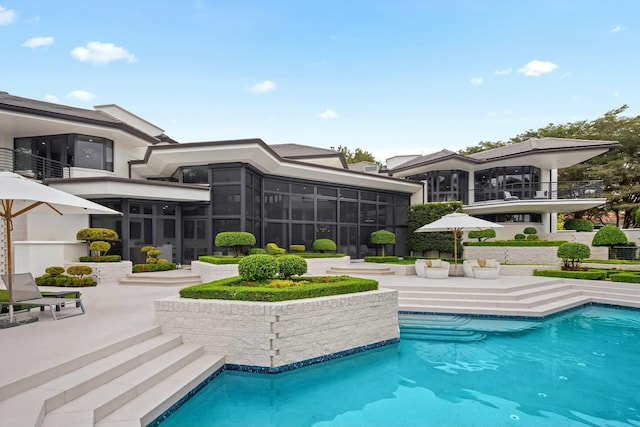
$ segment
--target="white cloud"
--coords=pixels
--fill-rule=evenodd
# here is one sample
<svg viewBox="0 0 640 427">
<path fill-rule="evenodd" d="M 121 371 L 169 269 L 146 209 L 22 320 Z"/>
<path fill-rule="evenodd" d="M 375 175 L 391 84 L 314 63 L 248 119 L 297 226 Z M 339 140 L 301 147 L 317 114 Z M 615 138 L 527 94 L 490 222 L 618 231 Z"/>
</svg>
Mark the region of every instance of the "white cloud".
<svg viewBox="0 0 640 427">
<path fill-rule="evenodd" d="M 257 83 L 251 87 L 245 89 L 253 93 L 264 93 L 269 92 L 275 90 L 277 86 L 276 85 L 275 83 L 269 80 L 265 80 L 265 81 L 258 83 Z"/>
<path fill-rule="evenodd" d="M 58 103 L 59 102 L 59 98 L 57 96 L 49 94 L 47 94 L 44 96 L 44 100 L 48 102 Z"/>
<path fill-rule="evenodd" d="M 336 112 L 330 109 L 326 109 L 325 111 L 321 113 L 316 116 L 317 117 L 324 120 L 333 119 L 338 118 L 339 116 Z"/>
<path fill-rule="evenodd" d="M 508 68 L 506 69 L 496 70 L 495 73 L 497 75 L 507 75 L 511 74 L 512 70 L 512 68 Z"/>
<path fill-rule="evenodd" d="M 84 47 L 76 47 L 71 51 L 71 55 L 81 62 L 89 62 L 97 64 L 105 64 L 117 60 L 124 60 L 129 63 L 137 62 L 136 57 L 123 48 L 110 43 L 95 42 L 90 42 Z"/>
<path fill-rule="evenodd" d="M 95 95 L 87 91 L 81 90 L 74 90 L 67 95 L 68 98 L 84 101 L 90 101 L 94 99 Z"/>
<path fill-rule="evenodd" d="M 482 85 L 484 81 L 485 80 L 481 77 L 474 77 L 469 80 L 470 83 L 474 85 Z"/>
<path fill-rule="evenodd" d="M 553 72 L 558 66 L 558 65 L 548 61 L 533 60 L 528 63 L 523 67 L 517 70 L 526 76 L 534 76 L 534 77 Z"/>
<path fill-rule="evenodd" d="M 0 25 L 5 25 L 10 24 L 15 21 L 16 15 L 15 11 L 10 9 L 5 9 L 4 7 L 0 6 Z"/>
<path fill-rule="evenodd" d="M 617 32 L 620 32 L 625 30 L 625 27 L 619 26 L 621 25 L 617 25 L 612 29 L 609 31 L 613 33 Z"/>
<path fill-rule="evenodd" d="M 54 38 L 52 37 L 36 37 L 28 40 L 23 43 L 24 48 L 25 47 L 32 48 L 45 47 L 50 45 L 54 43 Z"/>
</svg>

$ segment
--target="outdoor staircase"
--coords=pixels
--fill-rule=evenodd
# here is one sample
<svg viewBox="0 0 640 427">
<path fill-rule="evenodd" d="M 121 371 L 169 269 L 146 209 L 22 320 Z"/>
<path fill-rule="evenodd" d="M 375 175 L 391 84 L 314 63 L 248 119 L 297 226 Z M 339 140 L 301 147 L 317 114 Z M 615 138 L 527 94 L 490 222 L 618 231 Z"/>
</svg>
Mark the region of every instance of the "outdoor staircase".
<svg viewBox="0 0 640 427">
<path fill-rule="evenodd" d="M 135 426 L 146 425 L 160 415 L 188 392 L 224 365 L 224 357 L 204 353 L 202 345 L 184 344 L 181 336 L 161 334 L 159 326 L 146 330 L 47 370 L 0 388 L 0 424 L 10 426 L 58 427 L 63 426 L 85 427 L 104 426 Z"/>
<path fill-rule="evenodd" d="M 636 307 L 640 307 L 640 287 L 633 284 L 562 279 L 543 279 L 520 284 L 516 282 L 505 284 L 506 278 L 496 281 L 468 279 L 433 281 L 418 285 L 385 285 L 385 287 L 399 290 L 399 310 L 411 312 L 508 316 L 542 317 L 592 302 Z"/>
<path fill-rule="evenodd" d="M 160 286 L 164 285 L 171 286 L 189 286 L 202 283 L 200 275 L 190 273 L 174 274 L 142 273 L 137 273 L 133 274 L 129 274 L 125 277 L 119 279 L 119 285 L 152 286 Z"/>
<path fill-rule="evenodd" d="M 327 270 L 327 274 L 342 275 L 393 275 L 395 274 L 393 270 L 383 264 L 369 263 L 353 263 L 348 266 L 333 266 Z"/>
</svg>

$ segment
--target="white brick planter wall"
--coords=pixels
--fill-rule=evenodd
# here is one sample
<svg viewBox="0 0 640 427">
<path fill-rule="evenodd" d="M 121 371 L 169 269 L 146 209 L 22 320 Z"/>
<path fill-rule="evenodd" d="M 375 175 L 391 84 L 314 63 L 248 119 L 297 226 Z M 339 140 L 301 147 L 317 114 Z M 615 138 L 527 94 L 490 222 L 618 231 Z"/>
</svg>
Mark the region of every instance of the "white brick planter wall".
<svg viewBox="0 0 640 427">
<path fill-rule="evenodd" d="M 71 265 L 85 265 L 90 266 L 93 270 L 92 276 L 97 285 L 117 285 L 122 277 L 123 278 L 132 273 L 132 261 L 123 261 L 119 262 L 102 262 L 98 263 L 94 262 L 78 262 L 65 264 L 65 269 Z"/>
<path fill-rule="evenodd" d="M 237 264 L 218 265 L 197 261 L 191 261 L 191 269 L 194 274 L 199 274 L 204 284 L 205 283 L 229 277 L 238 276 L 238 269 Z M 336 258 L 314 258 L 306 259 L 307 263 L 307 275 L 325 275 L 331 266 L 348 266 L 350 263 L 350 256 Z"/>
<path fill-rule="evenodd" d="M 281 367 L 295 367 L 297 363 L 359 348 L 399 338 L 397 290 L 383 290 L 309 299 L 270 303 L 217 300 L 201 300 L 170 297 L 155 301 L 155 323 L 161 326 L 163 333 L 182 334 L 184 342 L 203 344 L 206 352 L 226 355 L 226 363 L 271 369 Z"/>
<path fill-rule="evenodd" d="M 501 263 L 524 264 L 549 264 L 558 265 L 562 262 L 557 256 L 557 247 L 546 247 L 542 246 L 530 247 L 492 246 L 465 246 L 464 251 L 464 259 L 485 258 L 495 259 Z M 608 247 L 590 247 L 591 253 L 590 259 L 608 259 Z"/>
</svg>

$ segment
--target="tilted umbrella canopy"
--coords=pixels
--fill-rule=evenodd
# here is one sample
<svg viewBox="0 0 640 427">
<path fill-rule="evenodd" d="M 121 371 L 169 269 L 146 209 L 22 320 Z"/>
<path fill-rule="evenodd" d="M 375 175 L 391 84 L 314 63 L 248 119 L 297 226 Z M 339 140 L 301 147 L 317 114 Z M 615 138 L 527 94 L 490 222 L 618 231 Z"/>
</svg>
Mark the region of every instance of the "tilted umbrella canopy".
<svg viewBox="0 0 640 427">
<path fill-rule="evenodd" d="M 463 213 L 450 213 L 431 223 L 422 226 L 415 230 L 415 232 L 438 232 L 449 231 L 453 232 L 454 244 L 454 258 L 457 270 L 457 234 L 462 231 L 477 230 L 492 228 L 499 228 L 503 227 L 502 225 L 471 216 Z"/>
<path fill-rule="evenodd" d="M 65 192 L 44 185 L 11 172 L 0 172 L 0 214 L 6 225 L 7 274 L 8 278 L 7 288 L 9 297 L 9 321 L 13 323 L 13 302 L 12 281 L 13 265 L 11 253 L 11 241 L 12 219 L 23 214 L 48 214 L 52 213 L 63 214 L 104 214 L 121 215 L 121 213 L 106 207 Z"/>
</svg>

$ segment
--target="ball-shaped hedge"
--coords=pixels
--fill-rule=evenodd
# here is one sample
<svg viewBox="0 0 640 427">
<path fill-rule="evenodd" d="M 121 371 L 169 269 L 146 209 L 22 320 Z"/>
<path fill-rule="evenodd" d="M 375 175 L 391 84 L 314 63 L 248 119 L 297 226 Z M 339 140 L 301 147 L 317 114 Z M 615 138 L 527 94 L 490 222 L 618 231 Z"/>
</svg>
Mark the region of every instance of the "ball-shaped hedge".
<svg viewBox="0 0 640 427">
<path fill-rule="evenodd" d="M 65 272 L 65 268 L 60 266 L 49 266 L 51 267 L 47 267 L 45 270 L 46 273 L 51 275 L 52 276 L 57 276 L 62 274 Z"/>
<path fill-rule="evenodd" d="M 78 276 L 80 277 L 92 274 L 93 270 L 92 267 L 85 265 L 72 265 L 67 268 L 66 273 L 73 276 Z"/>
<path fill-rule="evenodd" d="M 119 238 L 118 234 L 113 230 L 105 228 L 86 228 L 78 231 L 76 235 L 76 240 L 93 241 L 117 241 Z"/>
<path fill-rule="evenodd" d="M 617 227 L 612 225 L 606 225 L 599 229 L 594 236 L 592 243 L 593 246 L 609 246 L 620 245 L 628 243 L 628 240 L 624 232 Z"/>
<path fill-rule="evenodd" d="M 514 238 L 516 240 L 524 240 L 526 239 L 526 235 L 525 235 L 521 233 L 517 234 L 516 234 Z"/>
<path fill-rule="evenodd" d="M 526 238 L 526 240 L 539 240 L 539 236 L 536 234 L 528 234 Z"/>
<path fill-rule="evenodd" d="M 313 242 L 313 247 L 314 251 L 319 252 L 325 252 L 336 251 L 337 249 L 336 243 L 332 240 L 331 239 L 321 238 L 323 239 L 318 239 Z"/>
<path fill-rule="evenodd" d="M 483 230 L 472 230 L 468 232 L 468 238 L 473 239 L 478 239 L 478 241 L 481 241 L 496 237 L 496 231 L 493 229 L 485 229 Z"/>
<path fill-rule="evenodd" d="M 537 229 L 534 227 L 526 227 L 523 231 L 524 234 L 527 235 L 536 235 L 537 233 Z"/>
<path fill-rule="evenodd" d="M 304 275 L 307 271 L 307 263 L 305 259 L 298 255 L 284 255 L 276 259 L 276 262 L 279 276 L 285 279 L 289 279 L 292 276 L 299 276 Z"/>
<path fill-rule="evenodd" d="M 94 241 L 90 243 L 89 248 L 92 251 L 98 252 L 102 254 L 108 252 L 111 248 L 111 244 L 105 241 Z"/>
<path fill-rule="evenodd" d="M 589 258 L 590 254 L 590 250 L 589 246 L 581 243 L 572 242 L 568 243 L 565 243 L 558 247 L 557 254 L 558 258 L 561 258 L 566 266 L 570 264 L 574 264 L 579 261 L 585 259 Z"/>
<path fill-rule="evenodd" d="M 160 254 L 161 256 L 162 251 L 156 248 L 152 249 L 151 249 L 146 252 L 148 257 L 157 258 Z"/>
<path fill-rule="evenodd" d="M 240 260 L 238 267 L 239 273 L 243 280 L 248 281 L 253 281 L 266 280 L 274 278 L 278 271 L 276 260 L 272 256 L 264 254 L 258 254 L 254 255 L 250 255 Z"/>
<path fill-rule="evenodd" d="M 247 232 L 221 232 L 216 235 L 215 240 L 215 246 L 222 247 L 233 247 L 252 246 L 256 244 L 256 240 L 255 236 L 251 233 Z"/>
<path fill-rule="evenodd" d="M 395 234 L 387 230 L 381 229 L 383 230 L 378 230 L 371 233 L 370 237 L 373 244 L 383 245 L 386 244 L 395 244 L 396 240 Z"/>
</svg>

